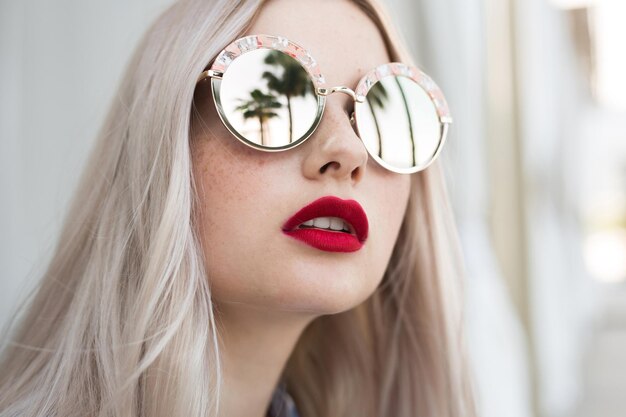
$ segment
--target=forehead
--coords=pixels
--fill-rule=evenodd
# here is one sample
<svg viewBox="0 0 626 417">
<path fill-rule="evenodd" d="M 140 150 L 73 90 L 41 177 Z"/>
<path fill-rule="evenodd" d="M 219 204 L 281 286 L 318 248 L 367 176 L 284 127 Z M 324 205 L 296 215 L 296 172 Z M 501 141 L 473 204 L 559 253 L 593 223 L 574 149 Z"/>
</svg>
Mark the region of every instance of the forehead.
<svg viewBox="0 0 626 417">
<path fill-rule="evenodd" d="M 328 85 L 343 85 L 354 88 L 361 77 L 370 70 L 379 65 L 390 61 L 383 39 L 375 23 L 351 0 L 270 0 L 264 5 L 256 19 L 246 31 L 245 35 L 260 34 L 283 36 L 305 48 L 315 58 Z"/>
</svg>

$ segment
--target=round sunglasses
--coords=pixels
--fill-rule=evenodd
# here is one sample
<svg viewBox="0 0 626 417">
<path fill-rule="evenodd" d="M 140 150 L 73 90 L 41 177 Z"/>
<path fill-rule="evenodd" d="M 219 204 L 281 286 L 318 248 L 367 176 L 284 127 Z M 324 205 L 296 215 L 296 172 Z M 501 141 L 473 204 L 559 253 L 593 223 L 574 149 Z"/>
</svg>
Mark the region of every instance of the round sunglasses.
<svg viewBox="0 0 626 417">
<path fill-rule="evenodd" d="M 395 62 L 380 65 L 363 76 L 354 90 L 344 86 L 328 87 L 314 58 L 302 47 L 283 37 L 258 34 L 243 37 L 234 41 L 222 50 L 208 69 L 198 76 L 197 83 L 210 77 L 212 94 L 220 119 L 229 131 L 243 143 L 258 150 L 271 152 L 288 150 L 298 146 L 313 134 L 320 122 L 324 111 L 327 96 L 335 92 L 347 94 L 354 99 L 354 110 L 351 115 L 350 122 L 372 158 L 383 167 L 393 172 L 409 174 L 423 170 L 435 160 L 445 141 L 449 125 L 452 121 L 447 104 L 442 92 L 432 79 L 416 67 Z"/>
</svg>

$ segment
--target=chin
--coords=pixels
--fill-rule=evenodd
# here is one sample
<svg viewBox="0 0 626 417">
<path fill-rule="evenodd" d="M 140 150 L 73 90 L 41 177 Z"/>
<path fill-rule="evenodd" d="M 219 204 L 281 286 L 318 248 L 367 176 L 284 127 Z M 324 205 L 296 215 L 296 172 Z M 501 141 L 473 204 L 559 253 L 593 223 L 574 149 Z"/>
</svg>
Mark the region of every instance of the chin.
<svg viewBox="0 0 626 417">
<path fill-rule="evenodd" d="M 313 311 L 319 314 L 334 314 L 343 312 L 352 309 L 367 299 L 376 290 L 376 284 L 372 285 L 362 279 L 362 274 L 360 280 L 353 276 L 346 277 L 336 276 L 332 277 L 334 282 L 327 285 L 327 280 L 313 287 L 309 286 L 306 289 L 301 287 L 289 294 L 288 300 L 283 300 L 291 305 L 295 309 L 300 309 L 309 311 Z"/>
</svg>

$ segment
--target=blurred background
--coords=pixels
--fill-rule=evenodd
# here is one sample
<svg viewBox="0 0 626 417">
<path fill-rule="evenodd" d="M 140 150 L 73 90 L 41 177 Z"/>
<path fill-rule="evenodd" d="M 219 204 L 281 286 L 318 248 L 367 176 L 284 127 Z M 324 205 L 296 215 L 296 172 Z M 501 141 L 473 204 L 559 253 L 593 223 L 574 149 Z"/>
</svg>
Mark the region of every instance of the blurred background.
<svg viewBox="0 0 626 417">
<path fill-rule="evenodd" d="M 455 120 L 442 157 L 469 270 L 466 286 L 468 336 L 480 411 L 483 417 L 619 417 L 626 415 L 626 137 L 626 10 L 625 0 L 383 0 L 419 64 L 445 91 Z M 142 32 L 172 0 L 113 0 L 106 2 L 24 0 L 0 1 L 0 257 L 0 325 L 5 325 L 18 303 L 34 285 L 49 258 L 68 203 L 124 67 Z"/>
</svg>

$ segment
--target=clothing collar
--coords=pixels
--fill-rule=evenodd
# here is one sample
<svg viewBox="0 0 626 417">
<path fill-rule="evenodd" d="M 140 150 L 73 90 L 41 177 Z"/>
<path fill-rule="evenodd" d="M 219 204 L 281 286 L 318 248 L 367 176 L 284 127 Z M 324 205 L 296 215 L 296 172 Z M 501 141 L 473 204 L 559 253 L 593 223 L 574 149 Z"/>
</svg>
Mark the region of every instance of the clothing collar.
<svg viewBox="0 0 626 417">
<path fill-rule="evenodd" d="M 269 417 L 300 417 L 293 399 L 287 391 L 285 382 L 281 381 L 274 390 L 270 404 L 266 416 Z"/>
</svg>

